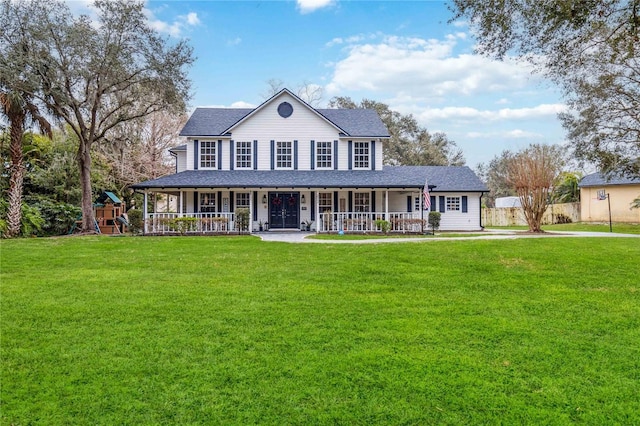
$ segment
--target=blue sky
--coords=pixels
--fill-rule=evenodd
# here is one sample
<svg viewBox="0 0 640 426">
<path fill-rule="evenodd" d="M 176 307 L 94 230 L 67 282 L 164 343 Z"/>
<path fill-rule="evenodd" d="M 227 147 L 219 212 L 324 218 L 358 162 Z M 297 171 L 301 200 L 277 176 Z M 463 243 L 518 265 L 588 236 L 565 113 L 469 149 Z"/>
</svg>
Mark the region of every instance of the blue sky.
<svg viewBox="0 0 640 426">
<path fill-rule="evenodd" d="M 190 107 L 207 106 L 241 107 L 256 106 L 264 101 L 270 79 L 280 80 L 294 92 L 303 84 L 317 85 L 324 90 L 324 96 L 316 106 L 323 107 L 333 96 L 347 96 L 356 101 L 366 98 L 386 103 L 394 110 L 406 114 L 411 113 L 431 132 L 444 131 L 463 151 L 468 165 L 474 167 L 480 162 L 487 162 L 506 149 L 517 150 L 531 143 L 564 143 L 564 133 L 556 115 L 565 108 L 558 90 L 551 84 L 532 74 L 529 66 L 511 59 L 499 63 L 473 54 L 473 35 L 465 22 L 447 23 L 452 16 L 444 1 L 351 1 L 329 0 L 265 1 L 146 1 L 146 12 L 151 26 L 171 37 L 189 39 L 197 59 L 190 72 L 194 90 Z M 69 1 L 76 11 L 87 10 L 88 1 Z"/>
</svg>

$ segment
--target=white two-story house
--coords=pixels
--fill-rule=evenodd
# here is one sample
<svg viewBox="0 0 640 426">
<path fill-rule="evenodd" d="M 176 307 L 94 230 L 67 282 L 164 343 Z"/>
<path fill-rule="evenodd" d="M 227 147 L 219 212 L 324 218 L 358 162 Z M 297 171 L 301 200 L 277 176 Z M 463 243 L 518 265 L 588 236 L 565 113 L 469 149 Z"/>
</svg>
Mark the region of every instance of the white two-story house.
<svg viewBox="0 0 640 426">
<path fill-rule="evenodd" d="M 424 232 L 429 209 L 442 213 L 440 230 L 481 230 L 480 216 L 481 196 L 488 190 L 469 167 L 421 166 L 384 166 L 383 149 L 389 138 L 388 130 L 374 110 L 358 109 L 315 109 L 285 88 L 255 109 L 197 108 L 181 132 L 187 143 L 171 150 L 176 160 L 176 173 L 131 186 L 144 194 L 146 207 L 149 193 L 162 193 L 177 200 L 175 212 L 144 211 L 145 234 L 172 233 L 171 221 L 178 217 L 193 217 L 192 230 L 199 233 L 237 232 L 235 213 L 238 208 L 248 208 L 250 213 L 249 233 L 261 230 L 308 229 L 318 232 L 376 232 L 376 220 L 388 220 L 394 232 Z M 428 202 L 423 197 L 426 182 L 430 190 Z"/>
</svg>

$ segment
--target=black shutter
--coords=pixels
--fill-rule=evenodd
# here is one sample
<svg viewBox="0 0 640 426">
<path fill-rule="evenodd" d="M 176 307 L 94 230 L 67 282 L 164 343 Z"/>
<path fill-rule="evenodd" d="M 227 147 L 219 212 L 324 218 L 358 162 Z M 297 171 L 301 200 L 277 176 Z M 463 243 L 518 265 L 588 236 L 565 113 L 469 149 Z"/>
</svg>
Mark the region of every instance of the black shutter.
<svg viewBox="0 0 640 426">
<path fill-rule="evenodd" d="M 429 210 L 432 211 L 437 211 L 436 197 L 434 196 L 430 196 L 430 203 L 431 205 Z"/>
<path fill-rule="evenodd" d="M 338 168 L 338 141 L 334 139 L 333 146 L 334 165 L 334 170 L 337 170 Z"/>
<path fill-rule="evenodd" d="M 199 142 L 198 140 L 194 140 L 194 170 L 198 170 L 199 156 Z"/>
<path fill-rule="evenodd" d="M 296 170 L 298 169 L 298 142 L 299 141 L 295 140 L 293 142 L 293 169 Z"/>
<path fill-rule="evenodd" d="M 467 213 L 468 211 L 468 197 L 466 196 L 462 196 L 462 211 L 463 213 Z"/>
<path fill-rule="evenodd" d="M 439 212 L 441 213 L 445 213 L 445 197 L 443 196 L 439 196 Z"/>
<path fill-rule="evenodd" d="M 255 140 L 253 142 L 253 169 L 256 170 L 257 170 L 258 166 L 258 152 L 257 154 L 258 148 L 258 142 L 259 141 Z"/>
<path fill-rule="evenodd" d="M 275 168 L 275 142 L 276 141 L 272 140 L 270 142 L 270 148 L 271 166 L 271 170 L 274 170 Z"/>
<path fill-rule="evenodd" d="M 258 195 L 257 191 L 254 191 L 253 194 L 253 221 L 257 221 L 258 213 Z"/>
<path fill-rule="evenodd" d="M 310 169 L 313 170 L 315 169 L 315 141 L 313 140 L 310 141 L 311 149 L 310 153 L 311 155 L 311 160 Z"/>
<path fill-rule="evenodd" d="M 194 213 L 199 213 L 199 195 L 197 191 L 195 191 L 194 194 Z"/>
<path fill-rule="evenodd" d="M 234 156 L 235 158 L 234 151 L 234 145 L 235 145 L 233 140 L 230 140 L 230 170 L 234 170 Z"/>
<path fill-rule="evenodd" d="M 217 212 L 222 212 L 222 193 L 223 192 L 219 191 L 217 193 Z"/>
<path fill-rule="evenodd" d="M 338 191 L 334 191 L 333 210 L 334 212 L 338 212 L 339 208 L 339 196 Z"/>
<path fill-rule="evenodd" d="M 407 212 L 412 212 L 412 196 L 407 196 Z"/>
<path fill-rule="evenodd" d="M 310 200 L 311 216 L 311 220 L 314 221 L 315 219 L 316 210 L 315 197 L 315 191 L 311 191 L 310 196 Z"/>
<path fill-rule="evenodd" d="M 229 199 L 230 207 L 229 211 L 232 212 L 234 211 L 234 192 L 232 191 L 230 191 L 229 195 Z"/>
<path fill-rule="evenodd" d="M 218 164 L 218 170 L 221 170 L 222 168 L 222 141 L 220 140 L 218 140 L 217 146 Z"/>
<path fill-rule="evenodd" d="M 353 191 L 348 191 L 348 212 L 352 212 L 353 210 Z"/>
<path fill-rule="evenodd" d="M 348 170 L 352 170 L 352 166 L 353 148 L 353 143 L 352 141 L 348 141 Z"/>
<path fill-rule="evenodd" d="M 376 210 L 376 193 L 377 192 L 373 191 L 371 193 L 371 212 L 375 212 Z"/>
<path fill-rule="evenodd" d="M 375 170 L 376 168 L 376 164 L 375 166 L 376 160 L 375 141 L 371 141 L 371 147 L 370 145 L 371 153 L 371 170 Z"/>
</svg>

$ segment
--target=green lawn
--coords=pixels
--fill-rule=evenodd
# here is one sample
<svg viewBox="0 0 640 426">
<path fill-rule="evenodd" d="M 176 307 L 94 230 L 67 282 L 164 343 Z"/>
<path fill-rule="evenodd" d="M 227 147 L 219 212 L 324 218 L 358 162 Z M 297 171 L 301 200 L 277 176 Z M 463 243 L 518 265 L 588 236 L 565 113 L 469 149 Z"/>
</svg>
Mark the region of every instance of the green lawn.
<svg viewBox="0 0 640 426">
<path fill-rule="evenodd" d="M 575 231 L 598 232 L 610 232 L 610 228 L 609 223 L 593 223 L 580 222 L 576 223 L 547 225 L 542 226 L 543 231 Z M 628 223 L 612 223 L 611 230 L 615 233 L 640 234 L 640 224 Z M 511 227 L 487 227 L 489 229 L 527 230 L 528 226 L 513 226 Z"/>
<path fill-rule="evenodd" d="M 640 239 L 562 238 L 454 241 L 366 245 L 264 243 L 252 237 L 115 237 L 1 240 L 0 423 L 4 425 L 51 424 L 363 424 L 640 424 Z"/>
</svg>

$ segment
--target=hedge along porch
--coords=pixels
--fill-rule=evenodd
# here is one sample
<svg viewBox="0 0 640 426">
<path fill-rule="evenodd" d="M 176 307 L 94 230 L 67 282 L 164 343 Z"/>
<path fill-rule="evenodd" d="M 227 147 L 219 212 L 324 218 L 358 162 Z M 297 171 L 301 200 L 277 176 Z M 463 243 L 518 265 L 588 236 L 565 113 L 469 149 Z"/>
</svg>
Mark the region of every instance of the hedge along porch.
<svg viewBox="0 0 640 426">
<path fill-rule="evenodd" d="M 285 89 L 255 109 L 197 108 L 181 132 L 187 143 L 170 150 L 176 159 L 176 173 L 132 186 L 135 190 L 144 192 L 146 197 L 153 193 L 172 194 L 178 198 L 178 208 L 172 213 L 144 212 L 146 233 L 171 233 L 172 221 L 179 217 L 192 217 L 196 219 L 193 232 L 237 232 L 235 213 L 238 208 L 249 208 L 251 215 L 249 231 L 253 232 L 268 224 L 268 229 L 300 229 L 309 226 L 316 232 L 370 232 L 376 230 L 375 219 L 389 220 L 393 232 L 421 232 L 428 213 L 423 208 L 422 192 L 426 181 L 433 188 L 431 207 L 443 213 L 441 230 L 480 230 L 480 198 L 487 189 L 468 167 L 410 166 L 385 166 L 383 159 L 383 147 L 389 137 L 388 131 L 375 111 L 360 109 L 315 109 Z"/>
</svg>

